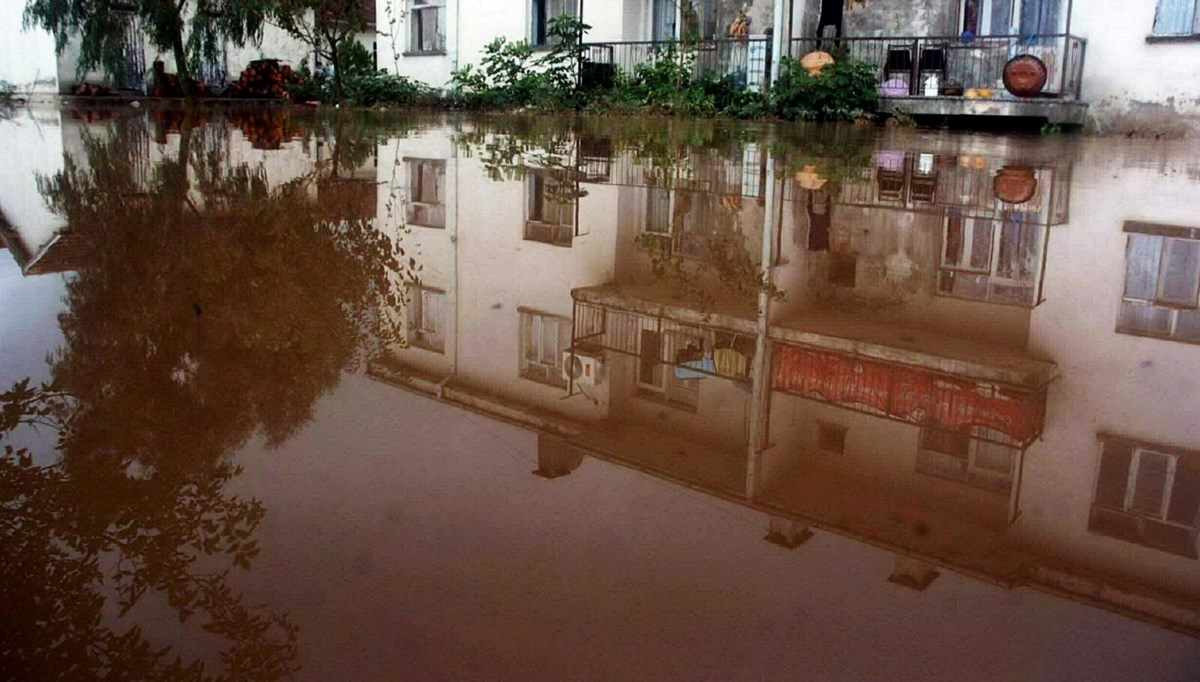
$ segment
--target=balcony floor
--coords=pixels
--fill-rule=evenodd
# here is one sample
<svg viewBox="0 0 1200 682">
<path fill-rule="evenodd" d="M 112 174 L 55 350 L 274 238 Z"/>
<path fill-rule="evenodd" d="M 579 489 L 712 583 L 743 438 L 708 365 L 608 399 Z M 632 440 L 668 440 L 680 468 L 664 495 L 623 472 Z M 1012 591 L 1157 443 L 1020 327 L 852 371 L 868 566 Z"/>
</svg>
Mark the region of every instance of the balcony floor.
<svg viewBox="0 0 1200 682">
<path fill-rule="evenodd" d="M 1052 124 L 1069 125 L 1083 125 L 1086 116 L 1087 104 L 1079 101 L 1051 99 L 970 99 L 963 97 L 940 96 L 936 97 L 908 96 L 904 97 L 882 97 L 879 101 L 879 111 L 890 113 L 902 112 L 911 116 L 938 116 L 1004 117 L 1040 119 Z"/>
</svg>

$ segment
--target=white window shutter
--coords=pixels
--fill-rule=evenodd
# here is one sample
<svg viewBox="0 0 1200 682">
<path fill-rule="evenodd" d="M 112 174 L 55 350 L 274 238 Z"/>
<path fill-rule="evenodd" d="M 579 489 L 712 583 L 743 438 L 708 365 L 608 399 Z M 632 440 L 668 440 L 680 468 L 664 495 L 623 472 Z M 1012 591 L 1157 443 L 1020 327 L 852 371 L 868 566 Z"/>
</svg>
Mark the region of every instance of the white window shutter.
<svg viewBox="0 0 1200 682">
<path fill-rule="evenodd" d="M 1188 35 L 1194 33 L 1194 22 L 1196 6 L 1196 0 L 1159 0 L 1153 31 L 1155 35 Z"/>
</svg>

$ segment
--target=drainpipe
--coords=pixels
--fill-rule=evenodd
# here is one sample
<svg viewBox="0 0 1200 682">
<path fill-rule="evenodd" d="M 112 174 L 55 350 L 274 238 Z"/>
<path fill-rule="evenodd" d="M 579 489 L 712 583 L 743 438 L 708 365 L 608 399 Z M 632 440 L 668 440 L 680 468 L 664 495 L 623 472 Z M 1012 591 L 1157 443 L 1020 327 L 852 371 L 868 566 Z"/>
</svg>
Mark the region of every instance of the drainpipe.
<svg viewBox="0 0 1200 682">
<path fill-rule="evenodd" d="M 784 55 L 784 48 L 788 44 L 787 39 L 791 36 L 785 36 L 785 0 L 774 0 L 774 7 L 771 68 L 770 73 L 770 83 L 774 84 L 779 77 L 781 60 Z"/>
</svg>

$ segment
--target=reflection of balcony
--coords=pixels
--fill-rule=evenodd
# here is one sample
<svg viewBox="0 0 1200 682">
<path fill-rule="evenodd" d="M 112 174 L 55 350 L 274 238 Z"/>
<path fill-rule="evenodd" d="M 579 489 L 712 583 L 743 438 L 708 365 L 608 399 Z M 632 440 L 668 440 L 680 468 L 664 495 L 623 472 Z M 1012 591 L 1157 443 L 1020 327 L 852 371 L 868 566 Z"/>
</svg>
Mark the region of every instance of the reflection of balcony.
<svg viewBox="0 0 1200 682">
<path fill-rule="evenodd" d="M 776 343 L 773 389 L 862 412 L 952 433 L 968 434 L 976 439 L 1025 448 L 1041 434 L 1045 410 L 1046 386 L 1007 386 L 936 372 L 925 368 L 810 347 Z"/>
<path fill-rule="evenodd" d="M 880 208 L 937 215 L 955 214 L 964 218 L 981 219 L 1001 219 L 1022 224 L 1054 226 L 1067 223 L 1069 204 L 1069 174 L 1066 169 L 1050 165 L 1032 167 L 1015 165 L 1003 158 L 880 150 L 875 156 L 873 165 L 864 167 L 858 177 L 850 177 L 840 183 L 833 200 L 836 205 L 869 208 Z M 803 197 L 798 183 L 787 183 L 785 198 L 797 200 Z"/>
<path fill-rule="evenodd" d="M 1056 374 L 1055 364 L 993 346 L 839 316 L 825 316 L 808 313 L 792 323 L 769 327 L 774 354 L 770 389 L 882 417 L 1024 449 L 1042 433 L 1047 386 Z M 750 382 L 757 323 L 746 308 L 704 314 L 659 300 L 654 288 L 592 287 L 572 291 L 575 302 L 572 347 L 598 348 L 637 357 L 643 361 L 705 375 Z M 695 362 L 689 352 L 701 354 Z"/>
</svg>

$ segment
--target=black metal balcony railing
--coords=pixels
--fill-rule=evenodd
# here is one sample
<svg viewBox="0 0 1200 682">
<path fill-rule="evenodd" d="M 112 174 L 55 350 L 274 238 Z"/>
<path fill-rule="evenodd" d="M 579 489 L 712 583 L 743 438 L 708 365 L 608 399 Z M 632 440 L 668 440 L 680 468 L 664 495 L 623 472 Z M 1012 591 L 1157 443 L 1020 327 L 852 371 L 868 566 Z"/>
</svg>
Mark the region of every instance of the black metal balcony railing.
<svg viewBox="0 0 1200 682">
<path fill-rule="evenodd" d="M 651 314 L 576 300 L 574 307 L 574 329 L 571 348 L 608 351 L 636 357 L 648 372 L 656 366 L 664 367 L 678 378 L 708 376 L 748 383 L 755 350 L 754 336 L 736 331 L 713 326 L 686 323 Z"/>
<path fill-rule="evenodd" d="M 903 36 L 822 38 L 800 38 L 790 40 L 788 55 L 797 59 L 814 50 L 844 55 L 873 64 L 879 70 L 880 97 L 957 96 L 973 90 L 980 99 L 1000 99 L 1008 96 L 1002 81 L 1003 68 L 1008 61 L 1018 55 L 1027 54 L 1037 57 L 1046 65 L 1048 77 L 1041 96 L 1067 100 L 1079 100 L 1085 45 L 1083 38 L 1065 34 L 1046 34 L 1030 36 L 1010 35 L 977 36 L 967 43 L 958 37 Z M 924 87 L 929 73 L 937 73 L 937 94 L 928 94 Z"/>
<path fill-rule="evenodd" d="M 685 46 L 673 41 L 632 41 L 584 44 L 585 75 L 590 70 L 602 79 L 611 78 L 618 71 L 627 74 L 634 74 L 639 66 L 656 64 L 668 60 L 674 61 L 695 76 L 714 74 L 719 76 L 732 75 L 742 84 L 748 87 L 761 87 L 769 78 L 769 56 L 771 41 L 765 38 L 707 40 Z"/>
</svg>

